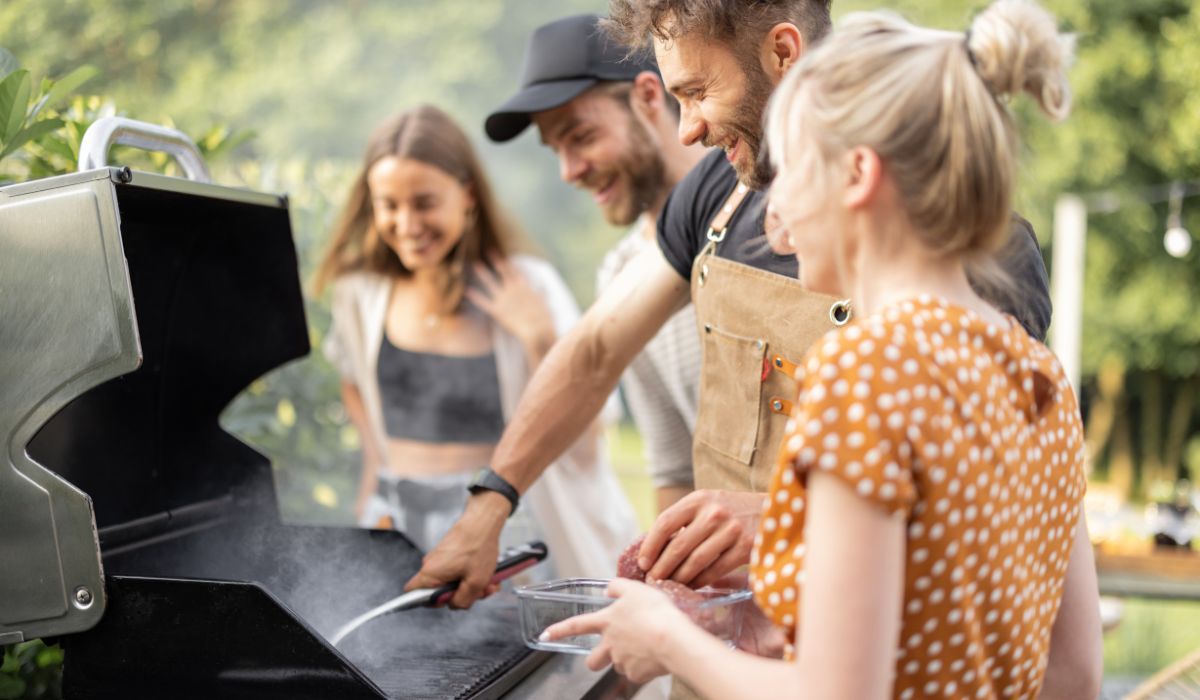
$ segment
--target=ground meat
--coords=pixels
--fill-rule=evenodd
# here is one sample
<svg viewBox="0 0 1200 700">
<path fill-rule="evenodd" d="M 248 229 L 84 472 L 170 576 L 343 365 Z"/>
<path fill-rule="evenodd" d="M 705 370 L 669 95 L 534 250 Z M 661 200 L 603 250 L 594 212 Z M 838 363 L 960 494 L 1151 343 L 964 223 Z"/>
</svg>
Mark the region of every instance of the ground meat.
<svg viewBox="0 0 1200 700">
<path fill-rule="evenodd" d="M 661 580 L 651 579 L 646 582 L 663 592 L 699 626 L 715 634 L 717 633 L 713 610 L 699 606 L 707 599 L 704 595 L 685 585 L 672 580 Z"/>
<path fill-rule="evenodd" d="M 618 577 L 631 579 L 639 581 L 644 581 L 647 573 L 639 567 L 637 562 L 639 550 L 647 535 L 643 534 L 627 547 L 621 554 L 618 561 L 617 572 Z"/>
</svg>

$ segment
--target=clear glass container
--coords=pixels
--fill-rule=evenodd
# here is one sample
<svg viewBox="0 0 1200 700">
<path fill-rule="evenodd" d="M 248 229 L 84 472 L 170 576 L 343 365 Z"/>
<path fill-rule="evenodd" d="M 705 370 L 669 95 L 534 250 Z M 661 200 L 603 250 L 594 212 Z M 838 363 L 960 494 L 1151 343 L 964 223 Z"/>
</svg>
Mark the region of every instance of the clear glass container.
<svg viewBox="0 0 1200 700">
<path fill-rule="evenodd" d="M 604 594 L 610 580 L 600 579 L 571 578 L 516 588 L 519 601 L 523 638 L 528 647 L 540 650 L 580 654 L 587 654 L 600 641 L 600 636 L 595 634 L 583 635 L 545 642 L 539 640 L 540 635 L 549 626 L 575 616 L 596 611 L 614 602 Z M 706 630 L 733 646 L 741 633 L 745 606 L 754 604 L 749 590 L 739 590 L 707 587 L 695 590 L 701 597 L 700 601 L 680 603 L 679 607 Z"/>
</svg>

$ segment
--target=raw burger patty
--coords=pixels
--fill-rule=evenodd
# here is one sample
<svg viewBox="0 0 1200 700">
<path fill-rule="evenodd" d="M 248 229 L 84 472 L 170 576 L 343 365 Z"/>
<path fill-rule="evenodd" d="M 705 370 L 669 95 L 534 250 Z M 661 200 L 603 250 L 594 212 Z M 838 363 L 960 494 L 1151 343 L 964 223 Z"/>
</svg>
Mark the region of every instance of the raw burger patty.
<svg viewBox="0 0 1200 700">
<path fill-rule="evenodd" d="M 647 535 L 643 534 L 633 541 L 621 554 L 618 561 L 617 572 L 618 577 L 640 581 L 644 581 L 647 573 L 639 567 L 637 561 L 639 550 Z"/>
</svg>

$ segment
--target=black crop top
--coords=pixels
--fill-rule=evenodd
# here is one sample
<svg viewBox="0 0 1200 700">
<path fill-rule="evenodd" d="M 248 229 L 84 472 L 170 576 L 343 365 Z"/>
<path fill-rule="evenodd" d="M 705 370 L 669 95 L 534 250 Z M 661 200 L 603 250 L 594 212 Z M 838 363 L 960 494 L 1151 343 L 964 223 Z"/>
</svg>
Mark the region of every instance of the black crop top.
<svg viewBox="0 0 1200 700">
<path fill-rule="evenodd" d="M 411 351 L 395 347 L 384 333 L 377 364 L 377 374 L 386 432 L 390 437 L 437 443 L 463 443 L 486 444 L 498 442 L 504 427 L 495 357 L 492 353 L 481 356 L 451 356 Z"/>
</svg>

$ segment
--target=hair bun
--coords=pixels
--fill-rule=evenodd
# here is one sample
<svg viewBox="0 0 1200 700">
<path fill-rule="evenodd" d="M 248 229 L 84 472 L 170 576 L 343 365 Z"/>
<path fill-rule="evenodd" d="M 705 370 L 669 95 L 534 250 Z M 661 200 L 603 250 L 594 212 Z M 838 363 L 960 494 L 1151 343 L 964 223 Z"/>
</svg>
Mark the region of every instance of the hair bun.
<svg viewBox="0 0 1200 700">
<path fill-rule="evenodd" d="M 997 0 L 973 20 L 967 40 L 967 47 L 978 72 L 995 96 L 1013 96 L 1021 92 L 1028 92 L 1050 118 L 1056 120 L 1064 118 L 1070 110 L 1071 95 L 1065 73 L 1074 54 L 1074 36 L 1059 33 L 1054 17 L 1046 10 L 1031 0 Z"/>
</svg>

